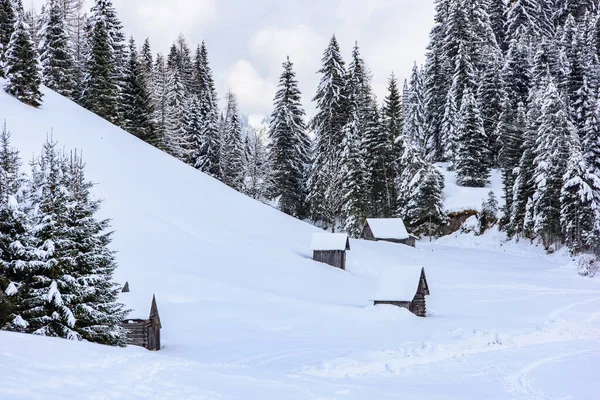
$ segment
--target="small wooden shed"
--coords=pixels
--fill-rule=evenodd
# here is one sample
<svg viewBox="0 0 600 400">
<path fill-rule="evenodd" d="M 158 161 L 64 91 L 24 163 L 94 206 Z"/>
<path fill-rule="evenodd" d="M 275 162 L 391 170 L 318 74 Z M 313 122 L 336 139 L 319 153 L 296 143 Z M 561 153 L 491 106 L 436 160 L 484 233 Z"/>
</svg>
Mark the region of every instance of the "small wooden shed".
<svg viewBox="0 0 600 400">
<path fill-rule="evenodd" d="M 368 218 L 365 222 L 363 229 L 360 236 L 362 239 L 376 241 L 384 241 L 404 244 L 412 247 L 416 247 L 416 237 L 409 234 L 402 219 L 400 218 L 386 218 L 382 219 L 374 218 Z"/>
<path fill-rule="evenodd" d="M 127 332 L 127 343 L 131 345 L 140 346 L 150 350 L 156 351 L 161 349 L 160 331 L 162 327 L 155 297 L 153 294 L 150 308 L 150 312 L 148 318 L 139 318 L 144 312 L 139 310 L 143 307 L 136 307 L 132 297 L 129 298 L 130 292 L 122 292 L 121 299 L 128 308 L 132 308 L 129 317 L 123 321 L 121 325 Z"/>
<path fill-rule="evenodd" d="M 346 251 L 350 250 L 350 246 L 348 237 L 346 234 L 338 233 L 316 233 L 312 235 L 311 248 L 313 252 L 313 260 L 331 265 L 337 268 L 344 270 L 346 269 Z"/>
<path fill-rule="evenodd" d="M 407 266 L 401 267 L 395 266 L 383 267 L 377 290 L 373 299 L 375 306 L 381 304 L 389 304 L 405 308 L 417 316 L 422 317 L 426 317 L 426 301 L 425 296 L 430 294 L 424 268 L 420 266 Z"/>
</svg>

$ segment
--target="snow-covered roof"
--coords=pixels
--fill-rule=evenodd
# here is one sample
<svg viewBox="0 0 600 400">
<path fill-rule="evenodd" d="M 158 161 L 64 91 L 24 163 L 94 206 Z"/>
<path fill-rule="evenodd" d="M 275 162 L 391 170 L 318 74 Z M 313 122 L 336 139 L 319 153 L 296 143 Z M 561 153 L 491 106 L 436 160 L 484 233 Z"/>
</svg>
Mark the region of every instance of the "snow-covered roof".
<svg viewBox="0 0 600 400">
<path fill-rule="evenodd" d="M 367 222 L 373 234 L 376 239 L 395 239 L 399 240 L 408 239 L 409 235 L 404 224 L 403 220 L 400 218 L 388 218 L 384 219 L 368 218 Z"/>
<path fill-rule="evenodd" d="M 321 251 L 334 250 L 349 250 L 349 243 L 347 234 L 337 233 L 314 233 L 312 237 L 311 246 L 311 250 Z"/>
<path fill-rule="evenodd" d="M 135 286 L 134 282 L 130 283 L 131 288 L 131 292 L 123 292 L 119 293 L 118 301 L 124 304 L 126 309 L 131 310 L 127 315 L 126 319 L 149 319 L 153 295 L 153 293 L 145 290 L 140 290 L 140 288 Z"/>
<path fill-rule="evenodd" d="M 372 300 L 385 301 L 412 301 L 418 289 L 423 266 L 385 266 L 381 272 L 377 289 Z"/>
</svg>

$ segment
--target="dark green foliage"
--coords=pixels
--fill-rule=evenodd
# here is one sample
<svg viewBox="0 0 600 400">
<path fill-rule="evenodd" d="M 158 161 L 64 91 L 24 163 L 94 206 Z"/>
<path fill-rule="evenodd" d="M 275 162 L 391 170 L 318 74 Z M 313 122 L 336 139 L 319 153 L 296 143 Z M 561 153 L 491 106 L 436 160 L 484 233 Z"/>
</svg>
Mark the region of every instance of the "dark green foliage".
<svg viewBox="0 0 600 400">
<path fill-rule="evenodd" d="M 6 60 L 5 69 L 5 73 L 7 80 L 3 90 L 14 96 L 24 103 L 36 107 L 40 107 L 42 100 L 42 95 L 40 91 L 40 69 L 38 61 L 38 55 L 27 28 L 22 18 L 18 18 L 15 29 L 5 53 Z"/>
<path fill-rule="evenodd" d="M 274 109 L 271 115 L 269 130 L 270 143 L 269 148 L 269 162 L 272 169 L 271 182 L 269 197 L 277 200 L 278 208 L 284 213 L 302 218 L 306 216 L 306 207 L 305 203 L 306 193 L 307 168 L 309 161 L 310 142 L 306 132 L 306 126 L 304 120 L 305 113 L 301 103 L 301 95 L 293 69 L 293 65 L 288 59 L 283 65 L 284 70 L 280 77 L 278 90 L 274 99 Z"/>
</svg>

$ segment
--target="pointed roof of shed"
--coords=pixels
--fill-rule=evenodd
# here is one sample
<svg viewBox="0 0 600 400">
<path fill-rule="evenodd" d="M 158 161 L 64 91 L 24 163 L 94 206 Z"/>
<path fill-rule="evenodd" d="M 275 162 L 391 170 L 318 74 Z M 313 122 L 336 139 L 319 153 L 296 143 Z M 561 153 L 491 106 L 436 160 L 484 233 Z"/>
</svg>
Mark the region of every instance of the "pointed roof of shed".
<svg viewBox="0 0 600 400">
<path fill-rule="evenodd" d="M 425 294 L 429 295 L 429 290 L 423 266 L 385 266 L 381 272 L 377 289 L 372 300 L 379 301 L 412 301 L 419 288 L 422 278 L 423 280 Z"/>
</svg>

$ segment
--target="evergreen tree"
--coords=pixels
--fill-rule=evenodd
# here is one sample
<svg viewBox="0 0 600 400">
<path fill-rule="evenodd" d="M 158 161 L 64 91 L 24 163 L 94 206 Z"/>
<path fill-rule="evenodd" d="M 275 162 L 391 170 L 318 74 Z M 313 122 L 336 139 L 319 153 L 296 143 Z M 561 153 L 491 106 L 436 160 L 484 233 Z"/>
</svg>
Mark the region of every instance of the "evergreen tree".
<svg viewBox="0 0 600 400">
<path fill-rule="evenodd" d="M 544 95 L 536 143 L 535 174 L 534 173 L 535 191 L 533 198 L 534 217 L 533 224 L 534 233 L 542 238 L 544 245 L 548 248 L 554 243 L 562 239 L 562 228 L 560 222 L 560 198 L 563 181 L 562 177 L 567 168 L 568 150 L 568 140 L 573 131 L 573 127 L 568 117 L 565 105 L 554 83 L 550 82 Z"/>
<path fill-rule="evenodd" d="M 381 216 L 388 218 L 392 217 L 397 208 L 396 201 L 398 195 L 396 191 L 397 169 L 398 168 L 396 160 L 400 155 L 400 150 L 396 143 L 396 139 L 402 135 L 403 131 L 403 117 L 401 97 L 395 76 L 392 74 L 388 82 L 388 94 L 384 100 L 382 114 L 383 114 L 381 131 L 386 138 L 386 144 L 383 149 L 383 156 L 385 179 L 385 191 L 383 212 Z"/>
<path fill-rule="evenodd" d="M 502 61 L 500 57 L 495 57 L 491 55 L 484 71 L 478 91 L 477 96 L 481 109 L 481 116 L 483 120 L 484 130 L 488 138 L 488 142 L 486 146 L 490 151 L 490 160 L 492 165 L 496 165 L 499 151 L 499 139 L 496 135 L 496 130 L 503 108 L 503 102 L 505 98 L 503 91 L 504 84 L 501 77 L 502 67 Z"/>
<path fill-rule="evenodd" d="M 312 166 L 308 184 L 309 191 L 308 200 L 312 215 L 315 220 L 322 220 L 334 229 L 336 216 L 339 216 L 340 208 L 335 209 L 340 203 L 341 194 L 338 175 L 341 165 L 341 157 L 343 134 L 343 129 L 348 119 L 348 111 L 345 79 L 346 73 L 344 65 L 336 38 L 333 35 L 322 59 L 322 66 L 318 73 L 322 75 L 316 96 L 313 101 L 317 101 L 317 112 L 311 124 L 316 136 Z"/>
<path fill-rule="evenodd" d="M 488 0 L 487 10 L 496 41 L 500 49 L 505 53 L 508 49 L 508 42 L 506 39 L 506 20 L 507 6 L 505 0 Z"/>
<path fill-rule="evenodd" d="M 451 61 L 444 52 L 444 40 L 446 33 L 450 0 L 434 0 L 436 13 L 434 20 L 434 26 L 430 33 L 430 41 L 427 49 L 425 69 L 425 77 L 424 81 L 425 89 L 425 97 L 429 143 L 429 158 L 436 161 L 440 161 L 444 160 L 444 145 L 442 133 L 442 127 L 446 101 L 446 95 L 451 85 L 451 72 L 453 68 Z"/>
<path fill-rule="evenodd" d="M 416 64 L 413 67 L 409 85 L 409 92 L 408 101 L 405 105 L 404 135 L 415 143 L 422 155 L 426 155 L 428 146 L 429 139 L 427 136 L 427 120 L 425 104 L 425 97 L 423 79 L 422 74 Z"/>
<path fill-rule="evenodd" d="M 271 170 L 264 139 L 267 133 L 266 129 L 260 130 L 249 128 L 244 142 L 245 154 L 245 175 L 243 193 L 252 198 L 262 201 L 267 200 L 267 195 L 271 182 Z"/>
<path fill-rule="evenodd" d="M 220 160 L 223 182 L 236 190 L 241 191 L 243 183 L 244 169 L 244 153 L 242 137 L 242 130 L 236 97 L 233 93 L 229 92 L 227 98 L 227 111 L 222 135 L 221 154 Z"/>
<path fill-rule="evenodd" d="M 59 0 L 49 0 L 47 4 L 47 20 L 40 33 L 41 39 L 41 59 L 43 82 L 47 87 L 71 99 L 75 99 L 76 83 L 74 73 L 74 61 L 69 43 L 69 34 L 66 23 L 64 13 Z"/>
<path fill-rule="evenodd" d="M 412 228 L 412 232 L 417 235 L 434 236 L 438 234 L 440 227 L 444 224 L 446 217 L 443 207 L 443 199 L 444 177 L 434 164 L 426 162 L 422 162 L 412 179 L 408 188 L 408 201 L 403 212 L 403 216 L 407 225 Z"/>
<path fill-rule="evenodd" d="M 187 109 L 185 125 L 185 133 L 186 141 L 190 146 L 189 158 L 185 162 L 193 166 L 200 155 L 202 151 L 203 144 L 202 131 L 202 122 L 201 105 L 198 97 L 196 94 L 192 94 L 189 98 Z"/>
<path fill-rule="evenodd" d="M 519 103 L 527 104 L 531 83 L 530 72 L 531 74 L 530 49 L 527 35 L 522 35 L 509 41 L 509 47 L 502 73 L 502 79 L 506 96 L 512 101 L 512 108 L 515 109 Z"/>
<path fill-rule="evenodd" d="M 36 259 L 29 264 L 27 287 L 23 296 L 23 319 L 28 323 L 27 332 L 45 336 L 52 336 L 73 339 L 80 339 L 80 335 L 75 330 L 76 318 L 74 312 L 79 286 L 71 277 L 73 270 L 69 268 L 72 258 L 70 252 L 71 248 L 66 221 L 69 205 L 67 183 L 66 158 L 57 151 L 55 142 L 45 142 L 42 156 L 33 166 L 31 186 L 29 192 L 31 196 L 30 202 L 36 205 L 32 217 L 35 228 L 33 232 L 33 244 L 35 248 Z"/>
<path fill-rule="evenodd" d="M 167 61 L 166 105 L 165 106 L 165 128 L 164 143 L 165 149 L 168 153 L 184 162 L 189 159 L 190 153 L 190 144 L 186 142 L 185 123 L 185 117 L 187 113 L 188 97 L 185 80 L 181 70 L 180 54 L 176 45 L 173 43 Z"/>
<path fill-rule="evenodd" d="M 544 0 L 510 0 L 508 6 L 507 15 L 506 34 L 509 41 L 524 33 L 529 34 L 535 37 L 539 37 L 543 36 L 550 37 L 553 33 L 552 13 L 551 2 Z"/>
<path fill-rule="evenodd" d="M 27 286 L 27 274 L 29 263 L 34 257 L 31 241 L 31 225 L 27 215 L 28 211 L 24 192 L 26 179 L 20 172 L 21 163 L 18 151 L 12 148 L 10 144 L 10 135 L 4 123 L 0 137 L 0 277 L 0 299 L 0 328 L 16 331 L 26 331 L 28 324 L 21 315 L 23 311 L 22 298 Z"/>
<path fill-rule="evenodd" d="M 124 77 L 124 85 L 122 91 L 122 126 L 126 131 L 147 142 L 155 146 L 159 145 L 160 141 L 156 134 L 153 122 L 153 111 L 150 95 L 144 81 L 144 74 L 142 66 L 139 59 L 134 39 L 130 38 L 130 46 L 129 55 Z"/>
<path fill-rule="evenodd" d="M 12 35 L 5 54 L 6 59 L 6 63 L 4 67 L 7 80 L 3 90 L 14 96 L 24 103 L 36 107 L 40 107 L 43 96 L 40 91 L 41 78 L 40 77 L 40 70 L 37 52 L 32 41 L 27 26 L 20 15 L 17 19 L 15 30 Z"/>
<path fill-rule="evenodd" d="M 6 52 L 17 22 L 17 14 L 13 4 L 12 0 L 0 0 L 0 78 L 6 77 L 6 71 L 4 70 L 6 61 Z"/>
<path fill-rule="evenodd" d="M 301 95 L 293 69 L 293 65 L 288 59 L 283 65 L 284 70 L 280 77 L 278 90 L 274 99 L 274 109 L 272 113 L 269 128 L 269 163 L 272 169 L 270 197 L 277 200 L 278 208 L 284 213 L 298 217 L 304 217 L 306 213 L 305 204 L 307 168 L 309 161 L 310 142 L 306 132 L 306 126 L 304 120 L 305 113 L 301 103 Z"/>
<path fill-rule="evenodd" d="M 569 149 L 567 167 L 563 177 L 564 183 L 561 190 L 560 199 L 560 221 L 564 234 L 566 243 L 574 253 L 579 253 L 582 249 L 586 248 L 586 236 L 594 231 L 595 217 L 593 208 L 594 200 L 594 194 L 593 190 L 585 180 L 585 164 L 582 152 L 581 142 L 578 134 L 574 130 L 569 137 Z"/>
<path fill-rule="evenodd" d="M 482 187 L 487 183 L 490 173 L 489 158 L 487 150 L 487 137 L 484 130 L 483 121 L 475 98 L 471 90 L 467 87 L 464 92 L 460 112 L 458 142 L 456 158 L 456 167 L 458 183 L 463 186 Z"/>
<path fill-rule="evenodd" d="M 203 126 L 202 135 L 201 135 L 203 143 L 200 153 L 195 163 L 195 167 L 220 180 L 222 174 L 220 162 L 221 152 L 221 140 L 219 126 L 219 114 L 217 102 L 218 102 L 214 81 L 209 63 L 206 44 L 202 41 L 198 62 L 197 74 L 198 88 L 200 92 L 201 118 Z"/>
<path fill-rule="evenodd" d="M 167 114 L 167 86 L 168 78 L 166 66 L 164 58 L 162 54 L 158 54 L 153 69 L 153 84 L 152 89 L 155 102 L 154 115 L 153 121 L 155 126 L 157 141 L 156 147 L 162 150 L 165 150 L 165 138 Z"/>
<path fill-rule="evenodd" d="M 482 202 L 481 212 L 479 215 L 479 234 L 482 234 L 491 227 L 497 222 L 498 208 L 498 202 L 495 194 L 491 189 L 486 200 Z"/>
<path fill-rule="evenodd" d="M 77 287 L 71 302 L 76 323 L 73 329 L 79 337 L 92 342 L 113 345 L 125 345 L 125 331 L 120 325 L 127 313 L 123 305 L 117 302 L 120 286 L 113 281 L 113 273 L 116 268 L 115 252 L 108 247 L 111 241 L 109 220 L 97 220 L 96 216 L 100 207 L 100 201 L 93 199 L 90 192 L 94 184 L 85 179 L 85 167 L 80 156 L 75 155 L 70 158 L 66 174 L 68 179 L 66 186 L 68 199 L 67 215 L 65 215 L 66 235 L 59 243 L 65 246 L 55 246 L 55 255 L 62 250 L 65 257 L 63 268 L 65 275 L 72 279 Z M 66 296 L 61 292 L 64 300 Z"/>
<path fill-rule="evenodd" d="M 83 84 L 82 103 L 87 109 L 114 124 L 118 124 L 120 120 L 119 113 L 121 68 L 121 48 L 117 41 L 121 36 L 120 25 L 116 25 L 114 11 L 110 0 L 96 0 L 96 4 L 92 9 L 92 17 L 90 21 L 90 33 L 88 53 L 86 56 L 85 77 Z"/>
</svg>

